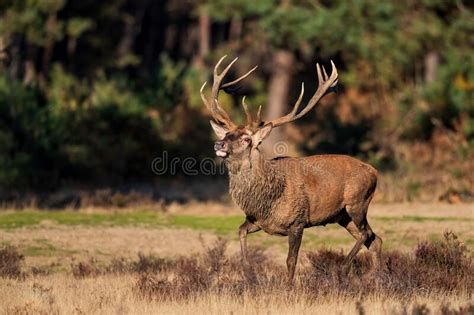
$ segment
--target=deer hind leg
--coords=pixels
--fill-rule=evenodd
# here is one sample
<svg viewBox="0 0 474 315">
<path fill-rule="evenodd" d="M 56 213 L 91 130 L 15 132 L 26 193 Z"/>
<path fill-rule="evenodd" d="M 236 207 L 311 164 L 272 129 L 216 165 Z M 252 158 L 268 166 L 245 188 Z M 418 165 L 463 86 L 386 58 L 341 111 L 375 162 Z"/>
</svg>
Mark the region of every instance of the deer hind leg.
<svg viewBox="0 0 474 315">
<path fill-rule="evenodd" d="M 368 233 L 366 230 L 362 229 L 355 224 L 354 221 L 350 221 L 344 226 L 352 236 L 356 239 L 356 243 L 344 260 L 344 264 L 346 267 L 349 266 L 361 248 L 367 240 L 369 238 Z"/>
<path fill-rule="evenodd" d="M 366 215 L 367 211 L 367 205 L 348 206 L 345 207 L 344 215 L 340 219 L 338 223 L 342 226 L 356 239 L 356 243 L 345 259 L 344 262 L 345 267 L 348 267 L 361 248 L 370 237 L 367 227 Z"/>
<path fill-rule="evenodd" d="M 342 217 L 338 223 L 342 226 L 356 239 L 356 243 L 346 258 L 344 262 L 346 266 L 350 264 L 361 248 L 363 244 L 372 252 L 373 258 L 373 263 L 374 267 L 379 268 L 381 261 L 381 250 L 382 242 L 381 238 L 376 235 L 372 230 L 366 219 L 366 211 L 364 211 L 363 215 L 359 216 L 355 215 L 352 216 L 346 212 L 346 215 Z"/>
<path fill-rule="evenodd" d="M 379 269 L 381 266 L 381 258 L 382 240 L 379 236 L 374 233 L 370 227 L 370 226 L 367 222 L 367 228 L 369 231 L 369 235 L 370 235 L 366 242 L 364 244 L 367 248 L 368 250 L 372 252 L 373 260 L 373 265 L 375 269 Z"/>
</svg>

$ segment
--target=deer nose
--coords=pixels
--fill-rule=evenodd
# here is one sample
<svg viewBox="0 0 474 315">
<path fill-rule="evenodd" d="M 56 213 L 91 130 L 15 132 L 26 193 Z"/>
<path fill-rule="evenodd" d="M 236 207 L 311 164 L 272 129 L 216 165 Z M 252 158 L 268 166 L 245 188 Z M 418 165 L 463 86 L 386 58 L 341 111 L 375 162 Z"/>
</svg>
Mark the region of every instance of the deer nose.
<svg viewBox="0 0 474 315">
<path fill-rule="evenodd" d="M 227 148 L 227 144 L 223 141 L 216 141 L 214 147 L 215 151 L 224 150 L 228 149 Z"/>
</svg>

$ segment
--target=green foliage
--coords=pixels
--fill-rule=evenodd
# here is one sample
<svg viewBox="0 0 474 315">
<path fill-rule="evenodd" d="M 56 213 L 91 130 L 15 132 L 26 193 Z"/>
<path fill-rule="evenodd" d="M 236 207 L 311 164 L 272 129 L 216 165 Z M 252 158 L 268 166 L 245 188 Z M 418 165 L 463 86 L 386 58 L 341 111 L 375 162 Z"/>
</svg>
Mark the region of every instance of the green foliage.
<svg viewBox="0 0 474 315">
<path fill-rule="evenodd" d="M 149 166 L 154 156 L 162 147 L 156 119 L 148 115 L 148 109 L 134 92 L 128 88 L 127 80 L 119 79 L 111 80 L 105 77 L 98 78 L 91 87 L 66 73 L 58 65 L 53 68 L 49 95 L 42 95 L 37 91 L 2 77 L 0 83 L 0 109 L 2 113 L 0 120 L 0 140 L 2 144 L 2 154 L 0 160 L 0 185 L 12 187 L 32 186 L 38 188 L 54 187 L 67 178 L 85 179 L 129 179 L 150 176 Z"/>
<path fill-rule="evenodd" d="M 72 37 L 74 38 L 78 38 L 81 34 L 90 29 L 93 27 L 93 21 L 90 19 L 85 18 L 81 18 L 77 17 L 79 18 L 71 18 L 68 22 L 66 27 L 66 31 L 67 35 Z"/>
<path fill-rule="evenodd" d="M 202 82 L 210 79 L 210 66 L 222 53 L 242 56 L 232 76 L 259 62 L 262 67 L 233 95 L 220 94 L 221 105 L 241 124 L 244 120 L 240 106 L 240 97 L 245 95 L 253 111 L 267 102 L 266 85 L 273 72 L 272 54 L 281 48 L 294 54 L 296 61 L 291 70 L 295 82 L 305 81 L 308 90 L 314 88 L 314 60 L 325 63 L 330 59 L 335 60 L 340 73 L 338 104 L 343 104 L 355 119 L 346 120 L 334 105 L 330 111 L 306 117 L 310 138 L 300 146 L 309 153 L 327 151 L 359 155 L 380 166 L 396 164 L 379 151 L 381 139 L 393 134 L 400 135 L 393 141 L 429 141 L 439 121 L 444 128 L 460 135 L 470 146 L 460 146 L 458 154 L 464 161 L 469 157 L 474 139 L 474 17 L 472 6 L 461 0 L 379 1 L 212 0 L 195 2 L 171 0 L 163 1 L 128 1 L 8 0 L 0 2 L 0 59 L 0 85 L 0 186 L 8 188 L 53 188 L 65 183 L 118 183 L 132 179 L 151 180 L 150 160 L 165 149 L 175 156 L 206 157 L 212 148 L 209 128 L 199 93 Z M 210 18 L 210 52 L 201 56 L 199 17 L 205 14 Z M 433 52 L 437 57 L 433 79 L 426 79 L 426 59 Z M 416 195 L 417 187 L 406 187 Z"/>
<path fill-rule="evenodd" d="M 49 119 L 46 110 L 37 106 L 38 94 L 33 90 L 23 86 L 17 82 L 13 82 L 4 77 L 0 77 L 0 178 L 1 184 L 7 187 L 14 185 L 25 185 L 30 181 L 24 175 L 30 173 L 35 173 L 39 177 L 45 170 L 37 170 L 34 166 L 37 162 L 31 152 L 43 153 L 55 146 L 46 134 L 50 131 Z"/>
<path fill-rule="evenodd" d="M 50 45 L 50 41 L 58 41 L 64 38 L 65 32 L 64 22 L 57 19 L 57 13 L 65 6 L 65 0 L 49 0 L 27 1 L 8 0 L 0 5 L 0 11 L 5 10 L 0 28 L 0 34 L 8 34 L 23 33 L 27 41 L 39 46 L 43 46 Z"/>
<path fill-rule="evenodd" d="M 473 10 L 457 1 L 425 1 L 421 3 L 405 2 L 398 3 L 383 1 L 343 1 L 317 2 L 283 1 L 279 4 L 269 1 L 263 1 L 258 4 L 249 4 L 245 1 L 231 2 L 233 1 L 211 1 L 211 14 L 217 18 L 230 20 L 238 16 L 257 21 L 255 28 L 265 36 L 271 47 L 282 48 L 301 53 L 306 56 L 328 57 L 339 55 L 347 69 L 340 71 L 340 84 L 362 91 L 370 91 L 379 100 L 391 94 L 391 102 L 400 109 L 401 116 L 384 122 L 396 125 L 411 108 L 418 113 L 416 118 L 404 126 L 406 138 L 412 139 L 429 139 L 433 130 L 432 118 L 438 119 L 451 129 L 462 113 L 467 113 L 469 120 L 464 125 L 463 131 L 468 138 L 473 138 L 474 56 L 472 49 L 474 42 Z M 429 52 L 439 52 L 440 61 L 434 81 L 422 87 L 421 98 L 414 97 L 418 94 L 414 87 L 423 75 L 423 62 Z M 396 97 L 401 94 L 409 95 L 409 99 Z M 420 108 L 421 103 L 428 105 L 428 110 Z M 376 101 L 375 105 L 387 106 Z"/>
<path fill-rule="evenodd" d="M 165 108 L 170 109 L 176 104 L 185 100 L 183 93 L 184 93 L 184 88 L 182 82 L 185 71 L 185 63 L 181 61 L 173 62 L 168 55 L 164 54 L 160 56 L 160 69 L 156 73 L 156 85 L 151 92 L 155 94 L 154 96 Z"/>
<path fill-rule="evenodd" d="M 315 16 L 315 11 L 314 9 L 301 6 L 279 6 L 272 9 L 270 13 L 262 16 L 261 23 L 262 29 L 273 46 L 293 49 L 297 48 L 302 44 L 316 38 L 313 16 Z"/>
<path fill-rule="evenodd" d="M 212 16 L 218 21 L 225 21 L 233 17 L 242 18 L 260 16 L 262 16 L 271 12 L 275 5 L 275 2 L 272 0 L 264 0 L 260 1 L 246 0 L 212 0 L 207 2 L 207 8 Z"/>
</svg>

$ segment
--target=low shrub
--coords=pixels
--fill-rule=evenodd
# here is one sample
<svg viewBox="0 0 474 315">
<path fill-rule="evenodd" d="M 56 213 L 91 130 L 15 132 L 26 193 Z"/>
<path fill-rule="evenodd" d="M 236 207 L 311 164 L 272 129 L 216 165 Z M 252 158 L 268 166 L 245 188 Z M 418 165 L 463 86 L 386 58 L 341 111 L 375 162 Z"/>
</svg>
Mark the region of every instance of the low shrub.
<svg viewBox="0 0 474 315">
<path fill-rule="evenodd" d="M 301 266 L 294 282 L 288 283 L 286 276 L 286 267 L 275 264 L 263 254 L 262 249 L 252 249 L 249 257 L 253 258 L 250 267 L 245 268 L 241 263 L 239 254 L 225 258 L 225 242 L 220 240 L 202 255 L 193 257 L 181 257 L 169 262 L 165 268 L 160 268 L 158 272 L 153 272 L 149 269 L 139 275 L 135 288 L 138 295 L 163 300 L 177 300 L 189 298 L 205 292 L 230 294 L 239 297 L 244 293 L 264 295 L 274 293 L 282 294 L 283 298 L 291 298 L 304 296 L 317 297 L 336 294 L 340 296 L 357 297 L 371 294 L 396 296 L 402 299 L 439 293 L 448 294 L 463 294 L 474 291 L 474 269 L 466 247 L 451 233 L 446 233 L 444 241 L 438 242 L 420 243 L 412 255 L 395 251 L 383 253 L 383 267 L 379 270 L 372 267 L 370 253 L 359 254 L 349 269 L 343 267 L 344 253 L 325 249 L 308 254 L 309 265 Z M 412 311 L 424 313 L 421 305 Z"/>
<path fill-rule="evenodd" d="M 103 272 L 100 268 L 96 266 L 96 261 L 92 259 L 90 261 L 86 262 L 82 261 L 77 263 L 72 263 L 71 266 L 73 276 L 78 279 L 89 277 L 97 276 L 103 273 Z"/>
<path fill-rule="evenodd" d="M 308 297 L 311 301 L 322 296 L 343 296 L 355 298 L 372 294 L 393 296 L 402 300 L 418 296 L 428 296 L 432 294 L 465 294 L 474 291 L 474 265 L 467 249 L 453 233 L 446 232 L 442 241 L 422 242 L 416 247 L 413 254 L 390 251 L 384 252 L 382 259 L 384 265 L 379 269 L 374 269 L 369 251 L 358 255 L 349 268 L 344 268 L 343 263 L 345 256 L 342 252 L 325 249 L 307 254 L 308 264 L 300 265 L 295 280 L 289 284 L 286 274 L 286 268 L 269 259 L 261 248 L 249 248 L 250 266 L 244 266 L 241 261 L 240 253 L 230 256 L 226 255 L 226 240 L 218 239 L 215 244 L 199 255 L 166 259 L 140 253 L 137 260 L 115 259 L 108 266 L 98 267 L 94 260 L 72 264 L 72 273 L 77 278 L 91 277 L 109 273 L 137 273 L 138 277 L 134 290 L 140 297 L 164 300 L 179 300 L 192 298 L 204 293 L 227 294 L 238 298 L 245 294 L 256 295 L 279 294 L 284 298 Z M 421 315 L 424 308 L 420 305 L 413 309 Z"/>
<path fill-rule="evenodd" d="M 0 250 L 0 277 L 7 278 L 20 278 L 24 276 L 21 266 L 24 259 L 24 256 L 20 253 L 18 251 L 15 247 L 11 246 L 6 246 Z"/>
</svg>

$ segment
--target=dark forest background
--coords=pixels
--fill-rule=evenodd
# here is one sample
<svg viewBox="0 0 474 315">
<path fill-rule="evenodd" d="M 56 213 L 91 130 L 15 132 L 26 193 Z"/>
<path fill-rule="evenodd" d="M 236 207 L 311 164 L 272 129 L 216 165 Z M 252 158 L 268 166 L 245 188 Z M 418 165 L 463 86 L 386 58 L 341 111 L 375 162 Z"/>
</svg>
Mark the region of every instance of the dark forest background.
<svg viewBox="0 0 474 315">
<path fill-rule="evenodd" d="M 387 194 L 387 200 L 415 200 L 425 189 L 431 198 L 460 198 L 473 193 L 474 101 L 474 23 L 473 6 L 462 0 L 379 1 L 375 0 L 344 1 L 302 0 L 226 0 L 192 1 L 112 0 L 108 1 L 78 0 L 1 0 L 0 5 L 0 189 L 3 193 L 13 191 L 49 191 L 70 187 L 116 187 L 129 183 L 155 182 L 158 176 L 151 171 L 151 161 L 166 150 L 170 157 L 213 157 L 212 145 L 213 137 L 208 121 L 209 117 L 200 99 L 199 88 L 211 75 L 213 66 L 222 55 L 239 56 L 233 76 L 238 76 L 257 63 L 260 67 L 232 96 L 221 92 L 221 102 L 237 121 L 244 121 L 239 102 L 244 94 L 253 110 L 263 104 L 267 119 L 285 114 L 298 96 L 300 84 L 304 81 L 308 97 L 317 86 L 315 63 L 320 62 L 329 67 L 329 59 L 334 60 L 340 75 L 338 93 L 327 97 L 303 119 L 284 128 L 273 136 L 272 142 L 283 140 L 289 144 L 289 155 L 305 155 L 323 153 L 340 153 L 353 155 L 371 163 L 382 172 L 381 191 Z M 183 173 L 168 177 L 184 179 Z"/>
</svg>

